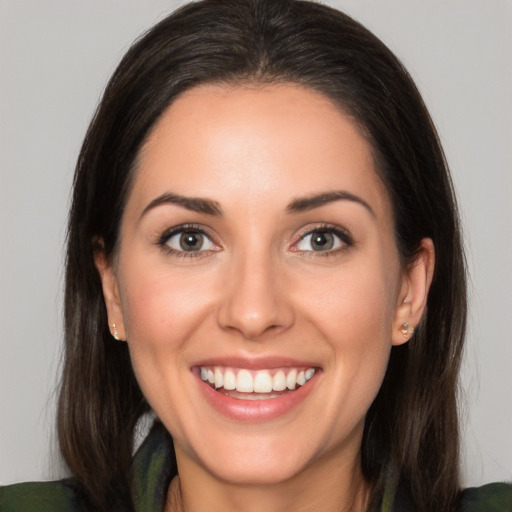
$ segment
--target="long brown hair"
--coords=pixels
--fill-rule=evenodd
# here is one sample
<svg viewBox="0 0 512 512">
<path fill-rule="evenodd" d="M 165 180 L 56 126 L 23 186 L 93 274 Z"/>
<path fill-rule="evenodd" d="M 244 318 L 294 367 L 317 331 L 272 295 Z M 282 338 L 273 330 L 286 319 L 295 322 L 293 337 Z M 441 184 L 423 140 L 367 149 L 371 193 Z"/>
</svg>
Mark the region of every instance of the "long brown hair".
<svg viewBox="0 0 512 512">
<path fill-rule="evenodd" d="M 385 478 L 392 473 L 419 511 L 448 511 L 454 509 L 459 488 L 459 440 L 456 397 L 457 379 L 466 323 L 466 296 L 465 267 L 456 205 L 448 169 L 436 131 L 416 86 L 399 61 L 377 37 L 345 14 L 320 4 L 295 0 L 205 0 L 184 6 L 149 30 L 125 55 L 110 81 L 86 135 L 77 164 L 68 232 L 65 301 L 65 358 L 58 412 L 58 431 L 62 454 L 79 483 L 84 496 L 94 510 L 131 509 L 130 474 L 134 430 L 140 416 L 150 409 L 134 377 L 126 344 L 115 343 L 110 335 L 99 277 L 93 262 L 94 239 L 102 238 L 107 258 L 115 255 L 120 223 L 139 149 L 162 112 L 182 92 L 200 83 L 294 82 L 326 95 L 356 120 L 373 149 L 377 170 L 389 192 L 393 206 L 397 246 L 404 264 L 413 261 L 421 240 L 427 236 L 435 242 L 436 269 L 428 299 L 427 312 L 409 344 L 392 348 L 389 366 L 380 391 L 367 414 L 361 452 L 363 473 L 374 489 L 372 510 L 382 498 Z"/>
</svg>

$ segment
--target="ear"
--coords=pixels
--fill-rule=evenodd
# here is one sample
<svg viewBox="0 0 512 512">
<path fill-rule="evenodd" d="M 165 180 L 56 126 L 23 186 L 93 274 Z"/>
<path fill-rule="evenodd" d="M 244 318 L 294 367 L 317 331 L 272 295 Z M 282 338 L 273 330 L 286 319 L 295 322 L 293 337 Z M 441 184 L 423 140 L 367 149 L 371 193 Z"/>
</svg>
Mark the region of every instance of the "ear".
<svg viewBox="0 0 512 512">
<path fill-rule="evenodd" d="M 124 341 L 126 340 L 125 330 L 117 278 L 115 274 L 112 262 L 108 260 L 105 254 L 103 240 L 99 239 L 93 243 L 95 248 L 94 253 L 94 259 L 95 265 L 99 273 L 102 284 L 103 293 L 107 311 L 109 327 L 112 336 L 116 339 Z"/>
<path fill-rule="evenodd" d="M 404 270 L 401 289 L 398 298 L 392 329 L 392 345 L 400 345 L 408 341 L 412 337 L 414 330 L 420 322 L 426 307 L 429 289 L 432 281 L 435 263 L 435 252 L 434 245 L 431 239 L 426 238 L 421 241 L 419 250 L 416 259 Z"/>
</svg>

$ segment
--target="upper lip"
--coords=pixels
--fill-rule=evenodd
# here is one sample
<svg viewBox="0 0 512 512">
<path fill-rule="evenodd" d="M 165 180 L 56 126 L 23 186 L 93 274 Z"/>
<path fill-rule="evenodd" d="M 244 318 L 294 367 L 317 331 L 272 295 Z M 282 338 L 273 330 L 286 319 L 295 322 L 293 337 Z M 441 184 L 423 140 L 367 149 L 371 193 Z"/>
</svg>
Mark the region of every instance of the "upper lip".
<svg viewBox="0 0 512 512">
<path fill-rule="evenodd" d="M 273 355 L 265 356 L 242 357 L 238 356 L 216 357 L 206 358 L 193 363 L 190 367 L 207 367 L 211 366 L 226 367 L 230 367 L 244 369 L 260 370 L 277 368 L 294 367 L 304 367 L 308 368 L 313 367 L 317 367 L 320 365 L 313 363 L 310 359 L 309 361 L 286 357 Z"/>
</svg>

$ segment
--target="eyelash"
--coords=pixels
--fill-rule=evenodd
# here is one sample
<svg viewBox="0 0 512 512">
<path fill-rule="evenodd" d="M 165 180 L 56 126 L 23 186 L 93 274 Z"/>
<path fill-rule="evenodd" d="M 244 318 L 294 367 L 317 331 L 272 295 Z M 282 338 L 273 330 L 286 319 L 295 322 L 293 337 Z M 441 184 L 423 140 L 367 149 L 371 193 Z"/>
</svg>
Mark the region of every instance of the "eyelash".
<svg viewBox="0 0 512 512">
<path fill-rule="evenodd" d="M 160 247 L 170 255 L 180 258 L 194 258 L 203 257 L 207 255 L 209 251 L 205 250 L 194 251 L 176 250 L 168 245 L 169 240 L 174 236 L 189 231 L 203 236 L 207 239 L 214 245 L 216 245 L 212 238 L 202 226 L 194 224 L 186 224 L 174 227 L 167 230 L 158 237 L 157 244 Z"/>
<path fill-rule="evenodd" d="M 354 245 L 354 241 L 350 233 L 346 230 L 339 227 L 326 224 L 310 227 L 306 229 L 298 235 L 298 239 L 292 246 L 292 251 L 297 252 L 307 257 L 314 257 L 318 256 L 325 257 L 332 256 L 345 251 Z M 169 240 L 174 236 L 189 231 L 204 236 L 214 245 L 216 245 L 212 238 L 202 226 L 194 224 L 185 224 L 168 229 L 157 238 L 157 245 L 171 255 L 180 258 L 195 258 L 207 256 L 210 250 L 189 251 L 181 250 L 176 250 L 168 245 Z M 331 234 L 337 237 L 343 246 L 324 251 L 302 250 L 293 248 L 302 242 L 309 235 L 315 234 L 313 233 L 324 233 Z"/>
<path fill-rule="evenodd" d="M 354 246 L 354 240 L 351 234 L 346 230 L 337 226 L 327 224 L 323 224 L 308 228 L 307 228 L 298 236 L 298 240 L 292 246 L 296 246 L 299 244 L 309 235 L 316 233 L 325 233 L 334 235 L 339 239 L 342 245 L 340 247 L 324 251 L 316 251 L 310 250 L 306 251 L 298 249 L 291 249 L 295 252 L 298 252 L 307 257 L 327 257 L 336 255 L 349 249 Z"/>
</svg>

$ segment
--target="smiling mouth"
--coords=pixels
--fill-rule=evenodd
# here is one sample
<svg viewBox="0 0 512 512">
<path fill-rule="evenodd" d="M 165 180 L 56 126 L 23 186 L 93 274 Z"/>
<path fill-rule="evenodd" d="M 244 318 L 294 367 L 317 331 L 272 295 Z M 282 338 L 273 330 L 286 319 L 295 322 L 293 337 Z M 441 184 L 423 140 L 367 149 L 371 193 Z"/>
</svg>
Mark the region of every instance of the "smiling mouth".
<svg viewBox="0 0 512 512">
<path fill-rule="evenodd" d="M 233 398 L 245 400 L 265 400 L 279 397 L 292 392 L 303 386 L 314 376 L 316 369 L 312 367 L 306 368 L 287 368 L 267 370 L 251 370 L 238 368 L 213 366 L 199 367 L 199 373 L 201 380 L 217 391 Z"/>
</svg>

